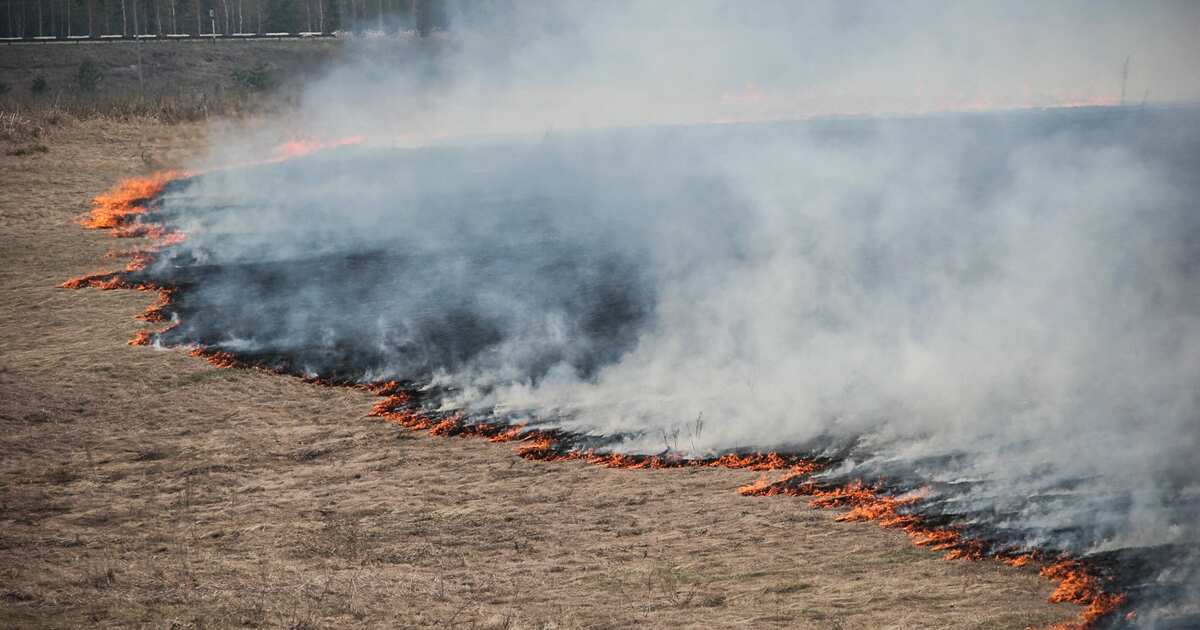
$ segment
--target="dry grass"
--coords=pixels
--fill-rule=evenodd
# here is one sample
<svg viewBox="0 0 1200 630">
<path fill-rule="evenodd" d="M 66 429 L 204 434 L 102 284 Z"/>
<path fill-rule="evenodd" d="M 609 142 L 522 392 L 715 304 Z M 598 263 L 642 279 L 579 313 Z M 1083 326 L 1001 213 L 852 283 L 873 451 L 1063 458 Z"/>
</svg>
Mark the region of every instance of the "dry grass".
<svg viewBox="0 0 1200 630">
<path fill-rule="evenodd" d="M 33 120 L 84 119 L 97 118 L 120 122 L 138 122 L 148 119 L 164 123 L 196 122 L 218 117 L 233 118 L 280 111 L 281 101 L 249 93 L 226 92 L 218 95 L 198 94 L 157 95 L 142 97 L 135 94 L 127 96 L 71 96 L 55 99 L 43 99 L 21 96 L 0 99 L 0 113 L 10 116 L 17 115 Z M 281 102 L 286 106 L 287 100 Z"/>
<path fill-rule="evenodd" d="M 833 513 L 807 509 L 801 500 L 739 497 L 733 490 L 756 473 L 715 469 L 634 471 L 520 461 L 508 447 L 474 440 L 430 438 L 365 418 L 371 399 L 364 392 L 320 387 L 255 371 L 220 371 L 178 352 L 127 347 L 125 342 L 140 325 L 132 318 L 155 297 L 133 291 L 59 290 L 53 286 L 72 275 L 104 268 L 103 252 L 120 243 L 72 224 L 91 197 L 122 177 L 181 161 L 204 135 L 199 125 L 64 119 L 43 133 L 24 132 L 49 146 L 49 153 L 0 156 L 0 586 L 0 627 L 342 627 L 616 628 L 620 627 L 1019 628 L 1068 618 L 1075 608 L 1045 603 L 1052 586 L 1033 572 L 992 563 L 947 562 L 908 545 L 904 534 L 868 524 L 834 524 Z"/>
</svg>

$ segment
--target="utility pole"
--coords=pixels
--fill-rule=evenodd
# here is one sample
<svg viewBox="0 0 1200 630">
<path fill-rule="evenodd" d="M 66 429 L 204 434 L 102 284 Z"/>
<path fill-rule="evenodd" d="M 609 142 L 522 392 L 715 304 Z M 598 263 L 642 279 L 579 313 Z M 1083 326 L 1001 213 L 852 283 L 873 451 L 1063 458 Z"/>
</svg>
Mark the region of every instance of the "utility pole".
<svg viewBox="0 0 1200 630">
<path fill-rule="evenodd" d="M 210 8 L 208 13 L 210 18 L 210 34 L 214 45 L 216 43 L 215 20 L 215 9 Z"/>
</svg>

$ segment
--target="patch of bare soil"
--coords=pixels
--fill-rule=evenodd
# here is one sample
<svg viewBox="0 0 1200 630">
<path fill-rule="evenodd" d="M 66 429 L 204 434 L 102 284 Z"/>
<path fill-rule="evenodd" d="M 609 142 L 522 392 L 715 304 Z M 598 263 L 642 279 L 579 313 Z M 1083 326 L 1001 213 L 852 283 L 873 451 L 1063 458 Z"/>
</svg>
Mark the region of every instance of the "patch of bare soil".
<svg viewBox="0 0 1200 630">
<path fill-rule="evenodd" d="M 801 499 L 739 497 L 734 488 L 754 480 L 758 473 L 720 469 L 614 470 L 577 463 L 532 463 L 514 456 L 512 446 L 469 439 L 428 437 L 365 416 L 375 398 L 364 392 L 319 386 L 252 370 L 220 370 L 180 352 L 128 347 L 125 342 L 143 325 L 133 318 L 157 297 L 147 292 L 55 289 L 67 277 L 120 265 L 102 258 L 109 248 L 135 246 L 74 225 L 93 197 L 124 177 L 179 163 L 205 136 L 199 126 L 91 121 L 65 123 L 40 138 L 49 151 L 0 156 L 0 627 L 438 627 L 557 628 L 580 627 L 1019 628 L 1069 619 L 1077 607 L 1047 603 L 1053 584 L 1029 569 L 988 562 L 943 561 L 937 553 L 911 547 L 905 534 L 869 523 L 835 523 L 836 512 L 809 509 Z"/>
</svg>

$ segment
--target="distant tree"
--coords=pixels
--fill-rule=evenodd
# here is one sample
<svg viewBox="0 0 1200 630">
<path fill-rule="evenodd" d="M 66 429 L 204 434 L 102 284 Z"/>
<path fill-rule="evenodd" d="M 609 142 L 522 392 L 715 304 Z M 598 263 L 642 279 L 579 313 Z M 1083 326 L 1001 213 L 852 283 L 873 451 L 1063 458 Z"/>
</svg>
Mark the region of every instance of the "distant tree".
<svg viewBox="0 0 1200 630">
<path fill-rule="evenodd" d="M 96 29 L 96 36 L 111 34 L 112 9 L 110 0 L 94 0 L 94 5 L 96 10 L 99 23 Z"/>
<path fill-rule="evenodd" d="M 389 33 L 414 27 L 423 36 L 446 27 L 450 0 L 2 0 L 4 4 L 0 9 L 0 35 L 30 38 L 49 35 L 59 37 L 83 35 L 93 38 L 111 35 L 159 35 L 189 33 L 203 37 L 212 30 L 209 15 L 210 7 L 215 13 L 216 31 L 225 33 L 318 31 L 328 33 L 343 30 L 382 29 Z"/>
<path fill-rule="evenodd" d="M 413 0 L 412 10 L 416 31 L 419 36 L 424 37 L 437 30 L 447 29 L 449 14 L 446 0 Z"/>
<path fill-rule="evenodd" d="M 96 0 L 85 0 L 87 23 L 87 33 L 90 39 L 97 37 L 94 21 L 96 9 Z"/>
<path fill-rule="evenodd" d="M 325 7 L 324 17 L 323 32 L 328 33 L 336 32 L 341 29 L 341 11 L 342 3 L 337 0 L 328 0 L 323 2 Z"/>
<path fill-rule="evenodd" d="M 433 31 L 435 24 L 435 19 L 436 3 L 432 0 L 414 0 L 413 8 L 415 21 L 415 26 L 417 34 L 421 37 L 426 37 Z"/>
<path fill-rule="evenodd" d="M 300 7 L 298 0 L 267 0 L 266 5 L 267 12 L 266 27 L 267 32 L 281 32 L 294 33 L 299 32 Z"/>
</svg>

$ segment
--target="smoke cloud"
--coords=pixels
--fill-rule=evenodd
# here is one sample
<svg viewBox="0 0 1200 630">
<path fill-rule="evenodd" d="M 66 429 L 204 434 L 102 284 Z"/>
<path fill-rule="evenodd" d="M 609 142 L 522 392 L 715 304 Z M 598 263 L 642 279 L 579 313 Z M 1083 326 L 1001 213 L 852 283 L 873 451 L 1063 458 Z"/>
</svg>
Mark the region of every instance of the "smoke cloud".
<svg viewBox="0 0 1200 630">
<path fill-rule="evenodd" d="M 837 452 L 843 464 L 830 474 L 930 486 L 924 508 L 1021 547 L 1042 546 L 1146 568 L 1127 578 L 1146 625 L 1184 623 L 1200 614 L 1195 551 L 1200 543 L 1200 396 L 1200 110 L 1183 104 L 1200 96 L 1196 64 L 1200 9 L 1192 3 L 1058 2 L 1049 7 L 987 3 L 466 3 L 451 12 L 450 31 L 430 40 L 366 41 L 309 91 L 294 124 L 323 139 L 364 133 L 368 142 L 278 163 L 212 172 L 174 186 L 161 200 L 160 216 L 189 235 L 144 273 L 179 287 L 179 326 L 160 337 L 166 344 L 198 342 L 299 373 L 359 382 L 396 378 L 441 387 L 443 407 L 503 421 L 527 421 L 609 439 L 616 450 L 696 455 L 744 448 Z M 263 133 L 224 142 L 212 162 L 242 161 L 262 151 Z M 1122 102 L 1127 108 L 1069 108 L 965 114 L 933 112 Z"/>
</svg>

